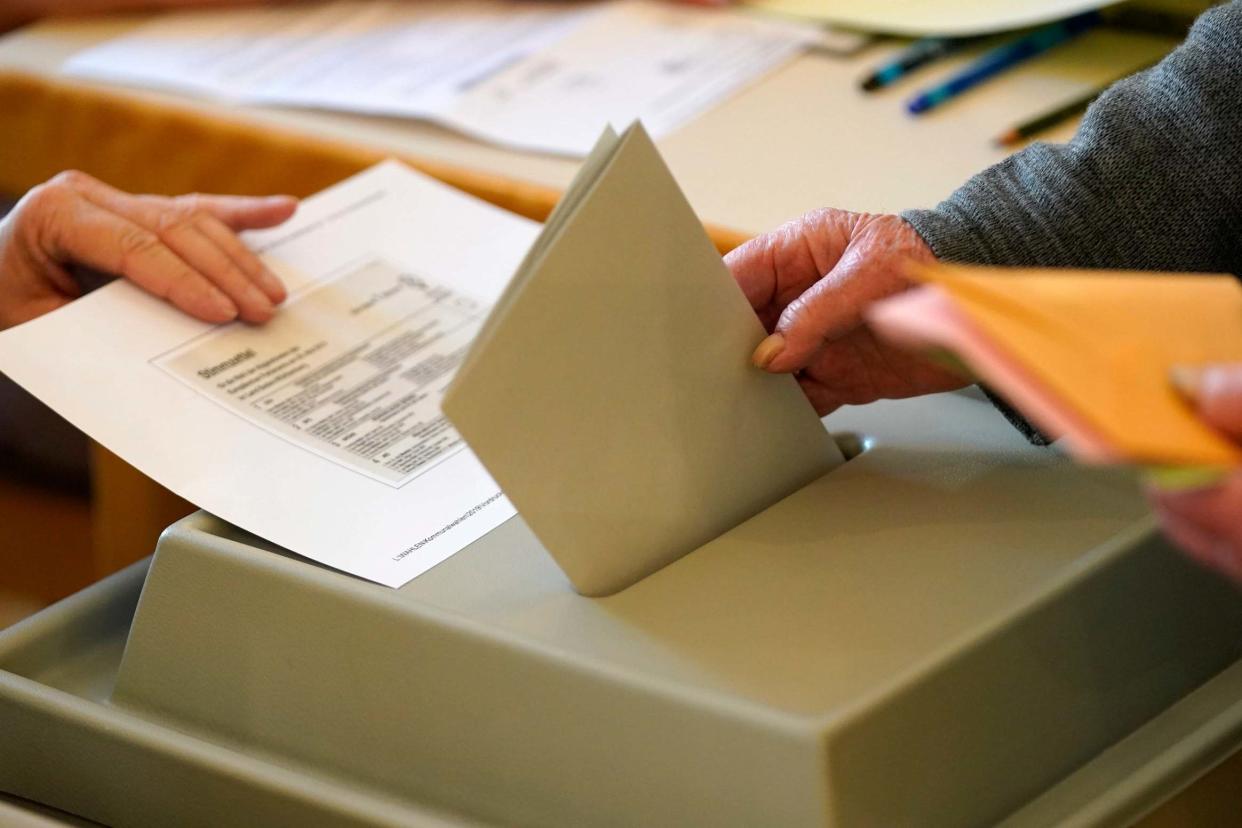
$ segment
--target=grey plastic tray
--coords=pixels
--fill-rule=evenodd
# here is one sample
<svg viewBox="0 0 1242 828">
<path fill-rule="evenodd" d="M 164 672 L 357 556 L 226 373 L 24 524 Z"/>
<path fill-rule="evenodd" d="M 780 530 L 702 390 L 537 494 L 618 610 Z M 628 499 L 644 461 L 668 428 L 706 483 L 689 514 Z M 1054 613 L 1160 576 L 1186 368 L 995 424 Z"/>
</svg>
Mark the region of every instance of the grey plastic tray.
<svg viewBox="0 0 1242 828">
<path fill-rule="evenodd" d="M 162 540 L 134 614 L 145 565 L 137 565 L 0 635 L 0 789 L 114 825 L 983 825 L 1124 824 L 1175 792 L 1242 744 L 1242 602 L 1232 588 L 1183 560 L 1155 536 L 1133 482 L 1122 473 L 1074 468 L 1050 453 L 1025 447 L 985 402 L 969 394 L 843 411 L 829 424 L 868 435 L 869 451 L 742 526 L 618 595 L 600 600 L 578 597 L 520 521 L 512 521 L 400 591 L 387 590 L 305 562 L 201 513 L 173 526 Z"/>
</svg>

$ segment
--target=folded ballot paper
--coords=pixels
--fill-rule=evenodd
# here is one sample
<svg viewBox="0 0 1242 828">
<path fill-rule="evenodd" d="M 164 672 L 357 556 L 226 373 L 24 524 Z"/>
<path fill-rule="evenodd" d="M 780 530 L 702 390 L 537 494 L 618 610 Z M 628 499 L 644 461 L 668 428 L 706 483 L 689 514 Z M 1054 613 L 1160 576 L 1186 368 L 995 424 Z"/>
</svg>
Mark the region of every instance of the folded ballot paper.
<svg viewBox="0 0 1242 828">
<path fill-rule="evenodd" d="M 580 593 L 598 595 L 616 592 L 729 530 L 841 462 L 841 455 L 791 376 L 768 375 L 751 367 L 748 357 L 765 333 L 642 126 L 635 124 L 620 137 L 605 133 L 484 323 L 443 400 L 443 410 Z"/>
<path fill-rule="evenodd" d="M 1201 421 L 1169 382 L 1172 367 L 1242 361 L 1242 287 L 1234 277 L 1221 275 L 1055 270 L 1013 270 L 943 265 L 913 268 L 912 275 L 928 284 L 875 305 L 869 315 L 870 324 L 886 337 L 915 346 L 948 350 L 1050 435 L 1063 437 L 1069 451 L 1085 462 L 1233 466 L 1242 463 L 1242 450 Z"/>
</svg>

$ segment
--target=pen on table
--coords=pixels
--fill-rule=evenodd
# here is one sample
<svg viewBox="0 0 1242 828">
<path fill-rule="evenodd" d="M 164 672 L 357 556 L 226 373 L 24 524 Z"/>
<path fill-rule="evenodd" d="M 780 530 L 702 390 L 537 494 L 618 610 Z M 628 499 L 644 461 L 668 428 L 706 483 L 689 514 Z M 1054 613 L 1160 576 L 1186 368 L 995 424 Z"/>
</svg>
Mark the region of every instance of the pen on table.
<svg viewBox="0 0 1242 828">
<path fill-rule="evenodd" d="M 1013 127 L 995 138 L 994 142 L 997 147 L 1012 147 L 1037 134 L 1053 127 L 1085 111 L 1089 106 L 1105 89 L 1100 88 Z"/>
<path fill-rule="evenodd" d="M 930 37 L 916 41 L 895 57 L 892 61 L 881 66 L 859 84 L 864 91 L 874 91 L 889 85 L 912 71 L 958 51 L 979 41 L 980 37 L 961 37 L 957 38 L 937 37 Z"/>
<path fill-rule="evenodd" d="M 935 107 L 997 74 L 1066 42 L 1096 26 L 1100 20 L 1100 13 L 1093 11 L 1063 20 L 1038 29 L 1016 40 L 992 50 L 946 81 L 917 95 L 907 103 L 907 109 L 912 114 L 918 115 Z"/>
<path fill-rule="evenodd" d="M 1093 90 L 1046 112 L 1042 113 L 1011 128 L 995 138 L 995 144 L 1000 147 L 1012 147 L 1033 136 L 1086 111 L 1090 104 L 1118 80 L 1148 68 L 1154 64 L 1148 63 L 1121 76 L 1112 79 Z"/>
</svg>

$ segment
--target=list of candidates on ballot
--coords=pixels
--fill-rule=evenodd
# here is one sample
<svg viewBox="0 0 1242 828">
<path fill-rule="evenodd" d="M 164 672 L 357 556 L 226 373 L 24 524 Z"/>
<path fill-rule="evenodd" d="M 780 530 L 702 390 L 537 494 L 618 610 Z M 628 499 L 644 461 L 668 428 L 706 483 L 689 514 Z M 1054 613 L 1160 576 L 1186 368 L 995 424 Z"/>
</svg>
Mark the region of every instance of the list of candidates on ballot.
<svg viewBox="0 0 1242 828">
<path fill-rule="evenodd" d="M 351 268 L 294 301 L 261 328 L 235 325 L 215 330 L 153 360 L 156 365 L 248 421 L 296 445 L 381 482 L 398 487 L 464 448 L 463 441 L 439 409 L 442 396 L 488 310 L 481 303 L 382 260 L 372 260 Z"/>
</svg>

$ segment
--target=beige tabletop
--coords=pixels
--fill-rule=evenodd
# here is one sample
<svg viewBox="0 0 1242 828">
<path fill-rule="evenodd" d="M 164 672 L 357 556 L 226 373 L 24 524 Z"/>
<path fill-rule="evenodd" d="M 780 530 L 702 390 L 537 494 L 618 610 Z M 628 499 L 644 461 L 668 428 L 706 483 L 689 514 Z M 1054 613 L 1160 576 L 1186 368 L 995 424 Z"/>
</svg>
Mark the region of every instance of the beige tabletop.
<svg viewBox="0 0 1242 828">
<path fill-rule="evenodd" d="M 877 44 L 850 58 L 807 54 L 660 141 L 661 150 L 703 220 L 755 234 L 808 210 L 827 205 L 874 212 L 933 205 L 971 174 L 1003 158 L 1006 153 L 991 146 L 991 138 L 1004 129 L 1159 56 L 1171 47 L 1173 39 L 1100 29 L 972 91 L 939 110 L 917 119 L 906 115 L 901 104 L 914 90 L 957 69 L 968 57 L 943 62 L 895 89 L 870 96 L 857 91 L 857 80 L 901 46 L 896 42 Z M 511 152 L 417 121 L 259 107 L 240 108 L 136 89 L 133 94 L 150 101 L 177 101 L 218 117 L 279 126 L 310 135 L 364 144 L 397 154 L 421 156 L 558 188 L 565 186 L 577 168 L 576 160 Z M 63 61 L 75 51 L 128 31 L 147 18 L 135 16 L 81 21 L 51 21 L 0 37 L 0 70 L 15 69 L 46 77 L 56 76 Z M 1073 133 L 1073 123 L 1049 132 L 1048 139 L 1061 140 Z"/>
</svg>

